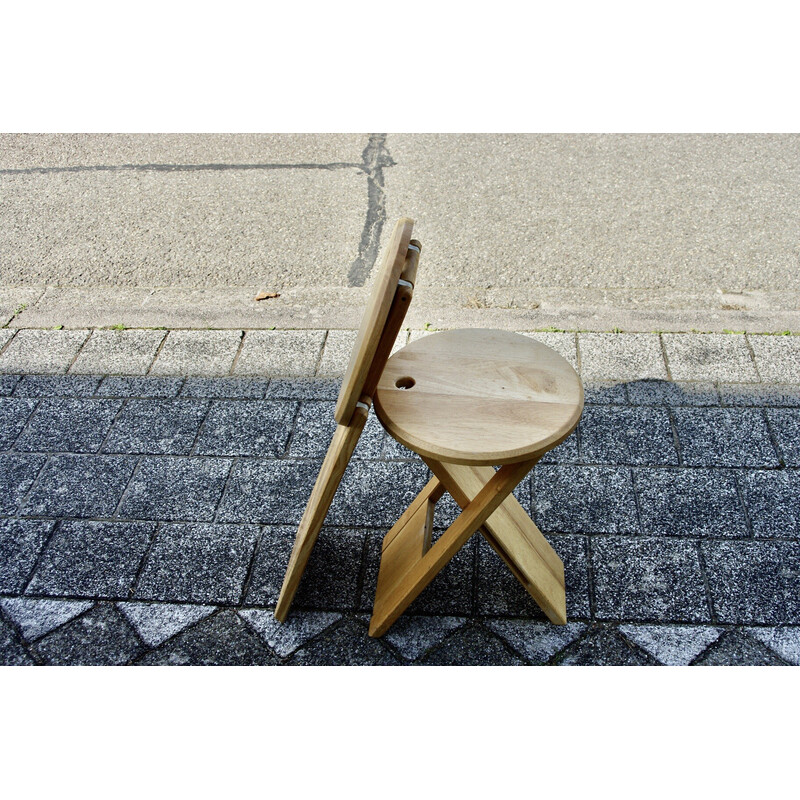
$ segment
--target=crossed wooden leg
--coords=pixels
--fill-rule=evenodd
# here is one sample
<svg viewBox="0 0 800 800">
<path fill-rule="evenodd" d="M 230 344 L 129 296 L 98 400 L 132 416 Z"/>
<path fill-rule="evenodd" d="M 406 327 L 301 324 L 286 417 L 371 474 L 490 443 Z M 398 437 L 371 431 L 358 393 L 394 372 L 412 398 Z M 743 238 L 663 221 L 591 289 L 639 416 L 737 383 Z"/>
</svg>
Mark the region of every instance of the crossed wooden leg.
<svg viewBox="0 0 800 800">
<path fill-rule="evenodd" d="M 472 467 L 441 462 L 424 458 L 434 476 L 384 538 L 376 595 L 369 632 L 371 636 L 382 636 L 476 530 L 480 531 L 552 622 L 558 624 L 566 624 L 566 609 L 563 563 L 511 493 L 539 459 L 502 466 L 497 472 L 491 467 Z M 433 507 L 445 491 L 450 493 L 463 511 L 432 547 L 431 545 Z"/>
</svg>

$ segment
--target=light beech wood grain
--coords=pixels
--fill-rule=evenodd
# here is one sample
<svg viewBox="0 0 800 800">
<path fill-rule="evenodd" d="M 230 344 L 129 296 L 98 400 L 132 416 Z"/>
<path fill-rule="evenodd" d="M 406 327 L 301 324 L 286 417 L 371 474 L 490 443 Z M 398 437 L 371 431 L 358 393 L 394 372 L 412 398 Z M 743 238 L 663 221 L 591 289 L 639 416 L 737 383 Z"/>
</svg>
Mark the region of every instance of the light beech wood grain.
<svg viewBox="0 0 800 800">
<path fill-rule="evenodd" d="M 469 465 L 499 465 L 537 457 L 561 442 L 573 431 L 582 413 L 583 393 L 581 382 L 571 365 L 555 351 L 530 338 L 509 332 L 483 329 L 468 329 L 433 334 L 410 344 L 388 359 L 375 394 L 374 407 L 381 423 L 394 438 L 420 455 L 443 461 Z M 400 388 L 412 381 L 410 388 Z"/>
<path fill-rule="evenodd" d="M 395 294 L 398 280 L 404 267 L 414 221 L 407 218 L 401 218 L 396 224 L 385 250 L 359 330 L 342 384 L 333 416 L 339 424 L 348 424 L 360 395 L 365 393 L 364 384 L 377 350 Z"/>
</svg>

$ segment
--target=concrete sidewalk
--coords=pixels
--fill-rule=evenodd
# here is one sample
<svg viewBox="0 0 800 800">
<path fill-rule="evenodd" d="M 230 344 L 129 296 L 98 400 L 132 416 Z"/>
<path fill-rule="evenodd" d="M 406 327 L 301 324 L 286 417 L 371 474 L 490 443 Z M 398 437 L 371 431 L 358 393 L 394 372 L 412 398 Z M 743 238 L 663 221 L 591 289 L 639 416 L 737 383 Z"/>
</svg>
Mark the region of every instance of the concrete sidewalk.
<svg viewBox="0 0 800 800">
<path fill-rule="evenodd" d="M 38 327 L 291 328 L 326 329 L 353 328 L 383 242 L 397 217 L 412 216 L 424 252 L 410 325 L 446 328 L 477 326 L 504 328 L 651 331 L 800 331 L 800 274 L 797 245 L 800 238 L 800 137 L 794 135 L 420 135 L 408 134 L 224 135 L 3 135 L 0 139 L 0 316 L 11 327 Z M 281 298 L 259 303 L 252 299 L 262 290 L 280 292 Z"/>
<path fill-rule="evenodd" d="M 472 539 L 381 641 L 366 636 L 382 536 L 426 480 L 427 468 L 370 420 L 326 522 L 288 623 L 280 627 L 271 616 L 296 528 L 333 428 L 332 409 L 352 336 L 338 331 L 6 331 L 0 364 L 0 651 L 6 664 L 800 664 L 800 337 L 747 335 L 533 333 L 577 365 L 586 389 L 586 409 L 576 433 L 544 459 L 515 493 L 566 563 L 568 626 L 552 627 L 479 535 Z M 436 528 L 441 532 L 456 511 L 450 502 L 437 507 Z"/>
</svg>

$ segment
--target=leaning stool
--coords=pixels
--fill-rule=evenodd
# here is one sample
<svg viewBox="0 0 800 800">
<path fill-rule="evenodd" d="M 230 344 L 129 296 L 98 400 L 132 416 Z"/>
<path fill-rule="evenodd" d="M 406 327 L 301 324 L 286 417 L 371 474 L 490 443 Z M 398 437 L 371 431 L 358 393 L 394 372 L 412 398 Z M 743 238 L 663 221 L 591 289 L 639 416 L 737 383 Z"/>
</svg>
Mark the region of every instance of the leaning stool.
<svg viewBox="0 0 800 800">
<path fill-rule="evenodd" d="M 274 615 L 284 621 L 329 508 L 372 406 L 387 433 L 421 457 L 434 475 L 385 536 L 369 633 L 381 637 L 474 533 L 480 531 L 547 616 L 555 624 L 567 623 L 563 563 L 512 493 L 541 457 L 569 436 L 578 424 L 583 408 L 582 382 L 570 364 L 554 350 L 526 336 L 499 330 L 475 329 L 454 330 L 427 336 L 390 355 L 412 297 L 421 247 L 411 236 L 413 220 L 399 219 L 387 246 L 355 344 L 334 411 L 337 428 L 300 523 Z M 432 544 L 434 507 L 446 491 L 463 511 Z"/>
</svg>

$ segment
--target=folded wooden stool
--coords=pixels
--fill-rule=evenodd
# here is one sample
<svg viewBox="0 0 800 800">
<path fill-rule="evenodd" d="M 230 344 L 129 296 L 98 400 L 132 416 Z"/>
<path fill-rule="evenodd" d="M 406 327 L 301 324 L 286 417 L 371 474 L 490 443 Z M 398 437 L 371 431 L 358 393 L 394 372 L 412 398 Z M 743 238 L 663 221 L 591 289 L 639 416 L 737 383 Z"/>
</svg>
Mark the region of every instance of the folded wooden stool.
<svg viewBox="0 0 800 800">
<path fill-rule="evenodd" d="M 563 563 L 511 492 L 546 452 L 564 441 L 576 427 L 584 405 L 581 381 L 569 363 L 553 350 L 526 336 L 498 330 L 476 329 L 454 330 L 427 336 L 390 355 L 412 296 L 421 247 L 411 236 L 414 221 L 401 218 L 393 231 L 353 350 L 334 413 L 338 425 L 301 521 L 275 612 L 276 619 L 284 621 L 326 515 L 373 403 L 379 420 L 392 437 L 419 455 L 434 475 L 384 538 L 370 636 L 381 636 L 475 532 L 480 531 L 552 622 L 564 625 L 566 616 Z M 463 511 L 432 545 L 433 508 L 447 491 Z"/>
</svg>

